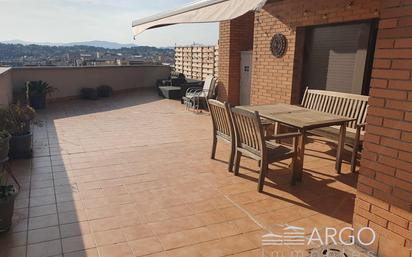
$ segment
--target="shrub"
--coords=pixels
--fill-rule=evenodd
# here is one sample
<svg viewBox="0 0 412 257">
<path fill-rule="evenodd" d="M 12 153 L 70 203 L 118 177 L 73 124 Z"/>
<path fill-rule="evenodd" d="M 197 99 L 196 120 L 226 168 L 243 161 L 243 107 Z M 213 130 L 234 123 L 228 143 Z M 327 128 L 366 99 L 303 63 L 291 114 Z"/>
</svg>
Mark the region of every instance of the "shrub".
<svg viewBox="0 0 412 257">
<path fill-rule="evenodd" d="M 45 108 L 46 104 L 46 99 L 47 95 L 51 95 L 53 92 L 57 91 L 57 89 L 51 86 L 46 82 L 40 80 L 38 81 L 27 81 L 26 84 L 26 96 L 27 100 L 32 107 L 36 109 L 41 109 Z"/>
<path fill-rule="evenodd" d="M 7 128 L 8 132 L 13 135 L 18 136 L 28 134 L 30 131 L 30 126 L 35 117 L 35 110 L 31 107 L 27 105 L 23 105 L 19 103 L 15 104 L 11 104 L 9 107 L 9 122 Z"/>
<path fill-rule="evenodd" d="M 6 139 L 10 137 L 10 134 L 5 130 L 0 130 L 0 140 Z"/>
<path fill-rule="evenodd" d="M 8 109 L 3 107 L 1 108 L 0 109 L 0 131 L 7 131 L 7 129 L 10 123 L 10 113 Z"/>
<path fill-rule="evenodd" d="M 28 99 L 31 96 L 38 94 L 45 95 L 49 95 L 56 91 L 57 89 L 54 87 L 50 86 L 47 82 L 40 80 L 36 81 L 27 81 L 26 84 L 26 89 Z"/>
</svg>

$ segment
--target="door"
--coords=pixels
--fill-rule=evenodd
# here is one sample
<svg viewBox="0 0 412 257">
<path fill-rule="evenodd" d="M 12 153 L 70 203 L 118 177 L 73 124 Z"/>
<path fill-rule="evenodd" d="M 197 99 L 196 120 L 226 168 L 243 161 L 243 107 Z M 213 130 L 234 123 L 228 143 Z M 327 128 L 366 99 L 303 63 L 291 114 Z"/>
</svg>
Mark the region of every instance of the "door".
<svg viewBox="0 0 412 257">
<path fill-rule="evenodd" d="M 251 84 L 252 62 L 252 51 L 242 51 L 241 54 L 241 65 L 240 69 L 241 69 L 240 75 L 241 73 L 240 80 L 240 105 L 248 105 L 250 104 Z"/>
</svg>

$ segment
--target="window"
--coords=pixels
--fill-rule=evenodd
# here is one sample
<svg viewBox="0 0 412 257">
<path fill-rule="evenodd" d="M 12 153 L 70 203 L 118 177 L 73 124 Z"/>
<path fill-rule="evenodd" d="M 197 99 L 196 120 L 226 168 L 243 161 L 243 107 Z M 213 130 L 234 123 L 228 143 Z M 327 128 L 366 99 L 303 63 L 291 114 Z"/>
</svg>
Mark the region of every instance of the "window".
<svg viewBox="0 0 412 257">
<path fill-rule="evenodd" d="M 313 89 L 317 89 L 357 94 L 368 94 L 374 46 L 376 37 L 376 33 L 375 22 L 364 22 L 357 23 L 311 27 L 305 29 L 305 51 L 303 69 L 303 88 L 309 87 Z"/>
</svg>

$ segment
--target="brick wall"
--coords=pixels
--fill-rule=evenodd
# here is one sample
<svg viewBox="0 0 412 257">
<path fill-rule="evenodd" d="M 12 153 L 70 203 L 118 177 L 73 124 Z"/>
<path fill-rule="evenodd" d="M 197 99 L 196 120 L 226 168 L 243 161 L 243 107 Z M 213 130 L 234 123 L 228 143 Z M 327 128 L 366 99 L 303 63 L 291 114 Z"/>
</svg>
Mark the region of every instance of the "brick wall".
<svg viewBox="0 0 412 257">
<path fill-rule="evenodd" d="M 238 18 L 230 21 L 220 22 L 219 55 L 219 79 L 218 94 L 220 100 L 226 100 L 235 105 L 239 104 L 240 67 L 241 51 L 251 50 L 253 46 L 254 17 L 254 13 L 248 13 Z"/>
<path fill-rule="evenodd" d="M 336 0 L 287 0 L 267 4 L 263 10 L 255 15 L 253 54 L 253 67 L 251 103 L 258 104 L 282 102 L 287 103 L 297 103 L 300 98 L 300 75 L 302 70 L 303 44 L 304 35 L 300 32 L 300 28 L 305 26 L 373 19 L 379 19 L 379 30 L 371 84 L 369 113 L 360 171 L 356 204 L 353 223 L 355 228 L 362 226 L 372 227 L 378 234 L 378 239 L 370 248 L 378 253 L 382 257 L 411 257 L 412 241 L 412 37 L 412 0 L 356 0 L 352 1 Z M 270 52 L 270 40 L 275 33 L 284 33 L 288 39 L 288 49 L 284 57 L 277 59 Z M 221 52 L 234 47 L 236 40 L 231 40 L 229 32 L 225 31 L 231 27 L 229 23 L 221 23 L 221 39 L 227 45 Z M 229 99 L 236 100 L 239 95 L 239 85 L 228 83 L 228 74 L 224 85 L 230 85 Z M 240 67 L 228 65 L 230 53 L 226 53 L 228 58 L 226 63 L 221 63 L 220 70 L 226 74 Z"/>
<path fill-rule="evenodd" d="M 359 179 L 358 194 L 354 219 L 355 226 L 367 225 L 380 232 L 381 239 L 380 244 L 375 246 L 382 256 L 410 256 L 410 251 L 398 247 L 403 246 L 412 248 L 412 118 L 412 23 L 412 0 L 391 0 L 382 2 L 378 34 L 370 94 L 370 106 L 367 120 L 368 124 Z"/>
<path fill-rule="evenodd" d="M 278 102 L 285 103 L 298 103 L 300 100 L 301 85 L 300 80 L 303 52 L 303 45 L 304 37 L 301 33 L 297 33 L 300 27 L 333 23 L 348 22 L 358 20 L 365 20 L 379 17 L 380 0 L 359 0 L 355 1 L 333 0 L 289 0 L 267 4 L 261 12 L 256 15 L 255 20 L 254 43 L 253 52 L 254 56 L 253 69 L 251 102 L 254 104 L 261 104 Z M 282 33 L 288 38 L 288 48 L 286 54 L 281 58 L 277 58 L 272 55 L 270 49 L 270 44 L 272 37 L 276 33 Z"/>
</svg>

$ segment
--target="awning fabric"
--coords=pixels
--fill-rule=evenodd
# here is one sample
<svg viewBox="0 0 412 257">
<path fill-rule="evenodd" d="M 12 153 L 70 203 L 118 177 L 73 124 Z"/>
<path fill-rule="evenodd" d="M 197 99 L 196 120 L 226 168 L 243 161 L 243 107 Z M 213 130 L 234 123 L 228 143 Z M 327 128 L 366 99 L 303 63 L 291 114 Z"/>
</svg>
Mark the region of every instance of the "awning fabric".
<svg viewBox="0 0 412 257">
<path fill-rule="evenodd" d="M 234 19 L 250 11 L 255 11 L 259 10 L 263 7 L 267 0 L 201 0 L 189 4 L 178 9 L 134 21 L 133 24 L 133 33 L 135 37 L 146 30 L 159 27 L 184 23 L 199 23 L 216 22 Z"/>
</svg>

